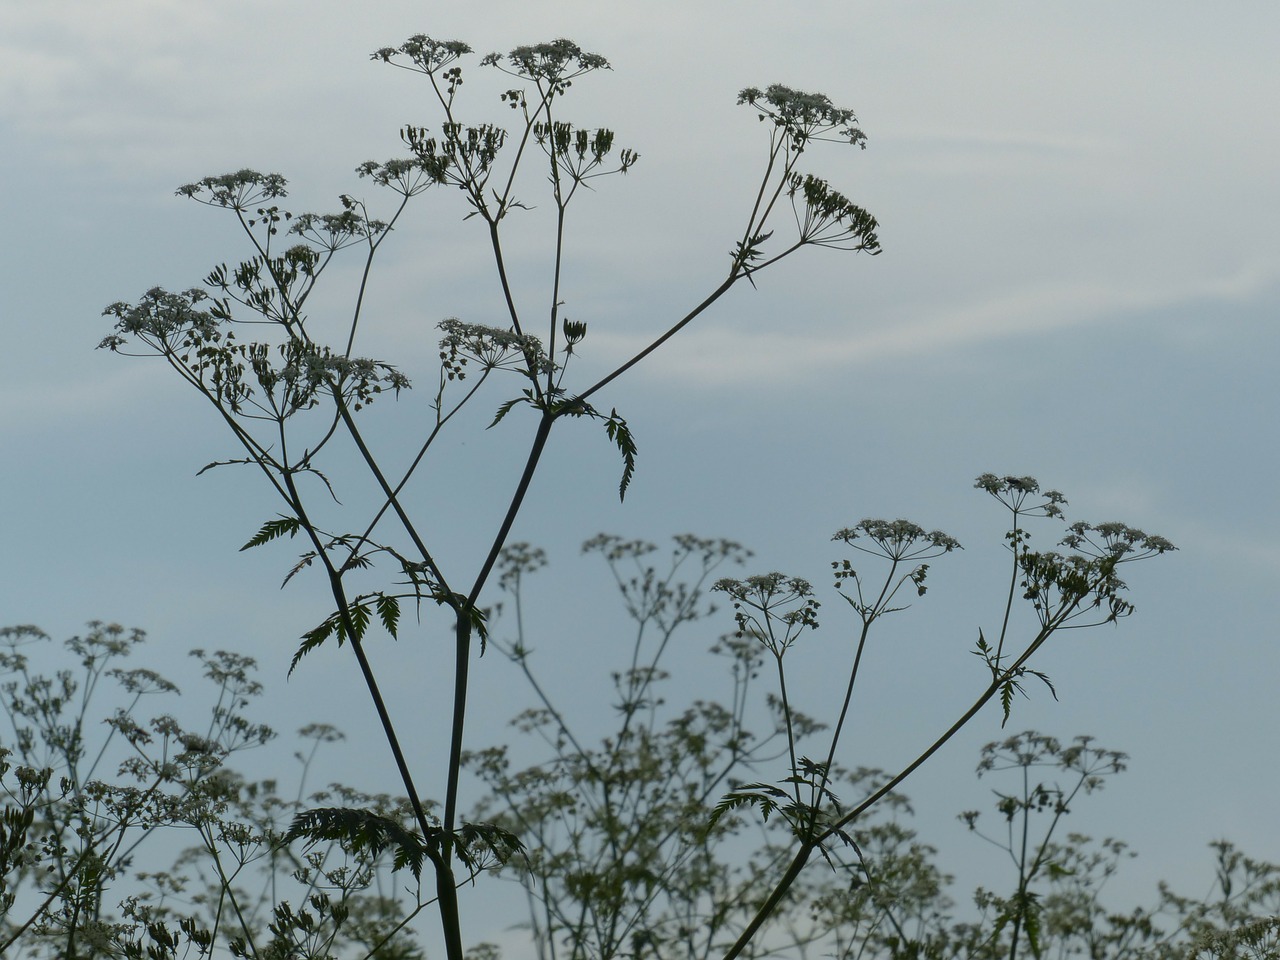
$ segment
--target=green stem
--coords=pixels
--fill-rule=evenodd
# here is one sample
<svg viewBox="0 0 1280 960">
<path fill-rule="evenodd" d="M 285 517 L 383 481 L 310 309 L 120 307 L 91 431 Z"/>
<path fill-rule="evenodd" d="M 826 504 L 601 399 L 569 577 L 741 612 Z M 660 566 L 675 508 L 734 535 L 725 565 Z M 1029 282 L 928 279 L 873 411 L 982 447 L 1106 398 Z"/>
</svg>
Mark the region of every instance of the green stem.
<svg viewBox="0 0 1280 960">
<path fill-rule="evenodd" d="M 660 336 L 639 352 L 579 395 L 578 400 L 583 401 L 626 372 L 656 350 L 675 335 L 720 298 L 743 274 L 735 268 L 719 286 L 692 310 Z"/>
<path fill-rule="evenodd" d="M 446 844 L 455 826 L 468 690 L 469 658 L 472 624 L 470 618 L 479 596 L 500 554 L 529 489 L 555 420 L 555 414 L 544 411 L 537 430 L 522 474 L 494 541 L 468 596 L 455 610 L 457 618 L 456 633 L 454 705 L 446 783 L 446 798 L 443 827 Z"/>
</svg>

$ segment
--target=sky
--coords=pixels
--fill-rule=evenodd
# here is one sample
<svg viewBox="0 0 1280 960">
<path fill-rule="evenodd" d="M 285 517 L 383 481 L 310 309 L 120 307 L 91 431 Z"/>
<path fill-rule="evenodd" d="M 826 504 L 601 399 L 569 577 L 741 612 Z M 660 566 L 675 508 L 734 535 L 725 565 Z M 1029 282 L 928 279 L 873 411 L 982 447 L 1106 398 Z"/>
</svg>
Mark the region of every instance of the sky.
<svg viewBox="0 0 1280 960">
<path fill-rule="evenodd" d="M 811 249 L 735 289 L 686 332 L 596 399 L 629 419 L 641 453 L 626 503 L 615 496 L 620 463 L 600 431 L 574 422 L 555 438 L 513 538 L 543 545 L 553 558 L 538 614 L 549 672 L 570 696 L 580 688 L 563 663 L 610 669 L 606 636 L 622 621 L 607 581 L 576 546 L 600 530 L 661 542 L 680 531 L 735 539 L 754 549 L 758 565 L 824 581 L 834 531 L 867 516 L 906 516 L 959 537 L 967 550 L 936 563 L 930 592 L 870 661 L 877 672 L 850 761 L 892 766 L 920 747 L 981 679 L 968 649 L 1000 613 L 1002 516 L 971 484 L 980 472 L 1030 474 L 1069 497 L 1073 519 L 1121 520 L 1171 539 L 1180 551 L 1131 569 L 1136 615 L 1115 627 L 1065 634 L 1041 658 L 1060 695 L 1021 704 L 1011 723 L 1067 738 L 1081 732 L 1132 755 L 1130 770 L 1081 813 L 1080 828 L 1126 838 L 1139 852 L 1123 891 L 1141 900 L 1162 876 L 1192 893 L 1211 879 L 1207 842 L 1224 835 L 1258 858 L 1279 861 L 1275 588 L 1280 569 L 1280 523 L 1276 511 L 1280 256 L 1275 53 L 1280 11 L 1272 2 L 870 3 L 653 2 L 641 5 L 558 2 L 351 5 L 330 0 L 61 0 L 0 4 L 0 217 L 6 228 L 0 267 L 0 543 L 0 624 L 35 623 L 63 638 L 94 618 L 147 628 L 156 660 L 181 675 L 189 647 L 225 647 L 258 656 L 282 730 L 312 719 L 339 723 L 358 745 L 374 735 L 370 710 L 347 691 L 354 667 L 345 652 L 325 650 L 283 683 L 296 638 L 329 612 L 319 582 L 277 590 L 291 551 L 236 552 L 277 506 L 248 472 L 197 470 L 235 450 L 208 410 L 161 365 L 92 349 L 109 330 L 101 309 L 158 285 L 181 290 L 248 252 L 227 218 L 173 195 L 178 184 L 244 167 L 285 174 L 295 209 L 331 210 L 340 192 L 378 199 L 351 171 L 363 160 L 401 155 L 400 126 L 437 123 L 420 77 L 370 61 L 369 53 L 418 33 L 465 40 L 482 53 L 567 35 L 614 67 L 578 83 L 568 102 L 583 126 L 609 125 L 642 159 L 626 177 L 601 180 L 571 218 L 565 313 L 591 323 L 578 369 L 584 383 L 698 302 L 721 278 L 766 156 L 766 138 L 737 91 L 778 81 L 854 108 L 869 139 L 866 152 L 824 144 L 805 164 L 880 219 L 881 257 Z M 374 275 L 366 346 L 429 386 L 440 318 L 494 323 L 501 311 L 482 236 L 455 198 L 436 191 L 399 228 Z M 528 419 L 482 431 L 500 390 L 455 435 L 439 470 L 417 493 L 448 561 L 473 566 L 516 475 Z M 978 745 L 1002 733 L 992 710 L 908 786 L 929 839 L 959 857 L 972 847 L 950 817 L 987 796 L 971 775 Z M 428 722 L 444 681 L 429 652 L 402 642 L 376 651 L 405 722 Z M 546 303 L 547 217 L 538 209 L 511 226 L 511 268 L 526 303 Z M 477 741 L 504 737 L 503 708 L 525 695 L 514 672 L 488 657 L 477 667 Z M 374 421 L 392 459 L 425 415 L 426 389 Z M 806 668 L 817 701 L 846 627 L 834 605 Z M 483 112 L 501 87 L 472 63 L 463 92 Z M 342 267 L 322 305 L 339 323 L 355 274 Z M 676 682 L 695 695 L 707 682 L 693 657 Z M 359 749 L 371 780 L 391 773 Z M 424 765 L 444 748 L 424 737 Z"/>
</svg>

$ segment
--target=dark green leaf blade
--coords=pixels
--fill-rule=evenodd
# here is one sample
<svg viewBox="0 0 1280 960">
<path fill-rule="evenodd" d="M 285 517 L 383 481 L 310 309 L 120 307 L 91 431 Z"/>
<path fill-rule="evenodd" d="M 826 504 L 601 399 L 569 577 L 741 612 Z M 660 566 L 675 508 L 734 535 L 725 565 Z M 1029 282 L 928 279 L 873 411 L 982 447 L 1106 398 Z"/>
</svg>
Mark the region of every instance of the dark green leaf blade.
<svg viewBox="0 0 1280 960">
<path fill-rule="evenodd" d="M 291 537 L 295 535 L 301 527 L 301 523 L 297 518 L 281 516 L 277 520 L 267 521 L 251 539 L 240 548 L 240 552 L 263 545 L 287 533 Z"/>
</svg>

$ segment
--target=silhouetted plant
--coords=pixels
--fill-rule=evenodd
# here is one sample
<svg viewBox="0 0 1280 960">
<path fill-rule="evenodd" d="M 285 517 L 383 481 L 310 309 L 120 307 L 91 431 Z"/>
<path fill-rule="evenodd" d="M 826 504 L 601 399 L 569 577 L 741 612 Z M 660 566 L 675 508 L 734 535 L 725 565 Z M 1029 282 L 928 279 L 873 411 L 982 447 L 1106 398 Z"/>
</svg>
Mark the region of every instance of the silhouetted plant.
<svg viewBox="0 0 1280 960">
<path fill-rule="evenodd" d="M 458 789 L 474 639 L 486 642 L 481 596 L 525 499 L 553 428 L 566 418 L 599 422 L 624 461 L 618 492 L 624 497 L 636 469 L 637 446 L 626 418 L 595 399 L 607 386 L 697 318 L 732 287 L 806 246 L 879 252 L 875 218 L 798 164 L 820 140 L 865 146 L 853 113 L 822 96 L 779 86 L 744 90 L 740 97 L 769 128 L 768 158 L 724 275 L 643 349 L 594 382 L 571 383 L 570 362 L 581 350 L 590 324 L 563 314 L 570 281 L 565 244 L 566 210 L 589 181 L 631 170 L 640 158 L 634 149 L 617 147 L 613 130 L 570 122 L 561 107 L 574 82 L 610 64 L 564 38 L 483 57 L 479 63 L 504 75 L 497 100 L 511 111 L 511 129 L 466 119 L 460 94 L 468 44 L 421 35 L 373 53 L 373 59 L 421 75 L 434 95 L 439 124 L 403 128 L 408 157 L 362 163 L 356 173 L 391 195 L 390 212 L 380 219 L 362 199 L 343 194 L 336 212 L 292 214 L 284 205 L 288 188 L 283 176 L 247 170 L 205 178 L 178 188 L 178 194 L 233 214 L 250 242 L 251 257 L 233 266 L 217 265 L 201 285 L 178 293 L 155 288 L 135 302 L 108 306 L 115 329 L 100 345 L 113 351 L 160 357 L 205 398 L 241 446 L 243 455 L 208 465 L 252 465 L 281 499 L 282 514 L 264 523 L 245 548 L 299 535 L 307 546 L 284 580 L 312 567 L 323 573 L 334 609 L 304 634 L 293 663 L 331 639 L 352 649 L 414 816 L 416 839 L 392 835 L 374 816 L 329 812 L 298 819 L 297 839 L 361 835 L 371 849 L 389 841 L 407 865 L 430 864 L 448 958 L 461 960 L 463 953 L 455 890 L 476 868 L 475 841 L 497 857 L 519 850 L 518 840 L 460 820 Z M 394 474 L 356 416 L 377 399 L 409 390 L 412 380 L 394 364 L 357 353 L 372 263 L 410 202 L 437 186 L 454 188 L 488 240 L 507 316 L 497 326 L 444 317 L 440 323 L 440 369 L 425 430 L 407 441 L 418 450 L 408 467 Z M 443 430 L 494 374 L 515 374 L 520 389 L 498 405 L 492 426 L 507 421 L 519 407 L 533 414 L 524 465 L 491 531 L 476 534 L 489 545 L 476 569 L 445 568 L 407 488 Z M 405 605 L 439 604 L 453 614 L 454 682 L 449 756 L 444 769 L 430 774 L 445 799 L 438 823 L 428 814 L 418 783 L 426 773 L 411 769 L 363 644 L 374 619 L 394 638 Z M 520 192 L 529 173 L 545 183 L 555 222 L 546 242 L 553 252 L 549 299 L 540 305 L 521 302 L 510 282 L 503 236 L 507 218 L 529 208 Z M 333 325 L 308 313 L 317 284 L 337 255 L 358 249 L 363 260 L 352 312 L 334 341 L 324 335 Z M 368 489 L 344 482 L 341 511 L 330 475 L 338 436 L 346 435 L 367 475 Z M 774 239 L 783 203 L 794 211 L 792 239 Z"/>
<path fill-rule="evenodd" d="M 193 651 L 209 688 L 206 719 L 193 726 L 167 712 L 144 720 L 143 707 L 192 711 L 175 684 L 146 667 L 128 668 L 123 662 L 145 639 L 141 631 L 93 622 L 88 632 L 65 643 L 74 665 L 46 675 L 31 665 L 50 658 L 49 636 L 32 626 L 0 628 L 2 688 L 8 723 L 0 746 L 0 787 L 6 795 L 0 841 L 0 954 L 37 958 L 178 957 L 225 947 L 235 956 L 282 958 L 379 949 L 378 956 L 422 956 L 406 926 L 427 903 L 422 897 L 407 903 L 400 886 L 386 884 L 384 875 L 399 865 L 354 837 L 333 835 L 301 857 L 289 853 L 286 828 L 307 802 L 324 802 L 328 797 L 382 811 L 385 821 L 404 831 L 408 809 L 397 801 L 339 787 L 305 797 L 300 790 L 317 747 L 341 738 L 334 729 L 316 724 L 300 732 L 312 748 L 301 759 L 298 796 L 282 797 L 274 780 L 247 782 L 231 763 L 237 754 L 273 741 L 275 733 L 245 714 L 261 694 L 252 659 L 234 653 Z M 115 709 L 103 717 L 103 699 Z"/>
<path fill-rule="evenodd" d="M 328 641 L 351 648 L 404 791 L 404 809 L 356 794 L 298 809 L 278 838 L 246 808 L 235 822 L 217 819 L 236 793 L 219 775 L 221 761 L 249 729 L 184 741 L 177 777 L 190 795 L 177 802 L 210 858 L 214 927 L 183 930 L 194 949 L 232 922 L 243 932 L 231 950 L 244 955 L 329 952 L 382 857 L 414 879 L 414 914 L 430 902 L 437 910 L 448 960 L 464 957 L 457 889 L 488 869 L 523 865 L 549 855 L 537 832 L 551 812 L 586 811 L 580 855 L 602 830 L 607 859 L 562 873 L 563 895 L 592 910 L 588 953 L 602 956 L 688 938 L 699 907 L 674 928 L 636 919 L 674 886 L 715 882 L 704 846 L 720 831 L 741 831 L 750 808 L 773 825 L 749 871 L 757 894 L 735 901 L 735 917 L 717 915 L 699 949 L 738 956 L 801 888 L 796 885 L 815 851 L 835 870 L 866 882 L 879 917 L 896 920 L 886 886 L 878 888 L 857 840 L 868 813 L 994 698 L 1006 720 L 1028 677 L 1050 682 L 1028 662 L 1057 630 L 1116 621 L 1132 612 L 1116 572 L 1121 564 L 1171 550 L 1171 543 L 1119 524 L 1074 524 L 1055 551 L 1031 551 L 1023 519 L 1060 516 L 1063 498 L 1027 477 L 984 475 L 977 483 L 1011 512 L 1011 578 L 1001 623 L 990 639 L 979 629 L 976 650 L 987 671 L 970 708 L 910 763 L 883 778 L 841 767 L 848 715 L 869 633 L 908 589 L 924 595 L 929 560 L 959 548 L 955 539 L 907 521 L 864 520 L 832 538 L 888 564 L 886 576 L 865 578 L 849 559 L 834 563 L 835 589 L 854 613 L 855 628 L 846 692 L 829 729 L 799 710 L 785 670 L 787 653 L 818 624 L 819 602 L 809 581 L 773 572 L 714 584 L 733 604 L 738 634 L 722 645 L 731 665 L 730 706 L 699 704 L 664 728 L 655 726 L 653 692 L 666 643 L 641 649 L 614 681 L 622 720 L 614 739 L 598 749 L 575 740 L 549 700 L 524 720 L 562 748 L 551 766 L 529 776 L 573 784 L 580 794 L 548 799 L 524 818 L 463 820 L 459 798 L 472 660 L 489 640 L 483 594 L 496 572 L 502 587 L 519 581 L 537 556 L 502 553 L 556 426 L 566 420 L 595 421 L 621 456 L 619 496 L 624 498 L 637 470 L 638 447 L 627 419 L 600 400 L 606 388 L 708 310 L 732 287 L 807 246 L 878 253 L 876 219 L 799 163 L 820 142 L 866 147 L 855 115 L 826 97 L 776 85 L 739 94 L 768 132 L 768 152 L 741 231 L 733 234 L 725 272 L 645 346 L 601 376 L 575 382 L 569 370 L 588 342 L 589 322 L 565 314 L 573 285 L 566 244 L 566 211 L 588 182 L 632 170 L 640 154 L 617 144 L 613 129 L 573 123 L 561 109 L 574 82 L 610 64 L 566 39 L 484 56 L 479 64 L 503 75 L 497 95 L 511 128 L 468 119 L 461 95 L 467 44 L 418 35 L 371 58 L 419 74 L 432 91 L 438 122 L 401 130 L 408 156 L 359 164 L 356 173 L 390 198 L 385 215 L 346 193 L 333 213 L 291 213 L 284 177 L 246 169 L 185 184 L 177 193 L 233 215 L 250 245 L 248 260 L 214 266 L 200 286 L 176 293 L 158 288 L 105 309 L 115 328 L 100 344 L 111 351 L 159 357 L 204 398 L 241 447 L 235 456 L 205 466 L 250 465 L 280 498 L 280 514 L 263 522 L 242 549 L 300 537 L 303 549 L 282 580 L 318 572 L 333 604 L 303 632 L 290 669 Z M 505 314 L 497 325 L 440 317 L 437 368 L 419 433 L 380 445 L 364 426 L 365 407 L 409 392 L 413 381 L 396 363 L 360 354 L 372 265 L 410 203 L 444 186 L 487 241 Z M 527 424 L 522 467 L 487 528 L 476 526 L 480 560 L 471 567 L 445 564 L 428 522 L 439 506 L 414 499 L 441 434 L 488 383 L 510 375 L 517 381 L 498 401 L 489 426 Z M 454 643 L 447 757 L 439 770 L 412 769 L 364 644 L 374 623 L 394 639 L 426 605 L 444 609 Z M 698 598 L 712 567 L 743 555 L 736 544 L 687 538 L 677 544 L 677 565 L 700 566 L 701 576 L 685 586 L 650 573 L 620 582 L 632 616 L 661 636 L 706 613 Z M 539 303 L 517 297 L 507 264 L 506 224 L 532 206 L 521 197 L 531 173 L 551 210 L 549 295 Z M 305 903 L 275 900 L 265 935 L 248 915 L 238 882 L 251 863 L 281 854 L 276 841 L 298 845 L 296 877 L 309 888 Z M 59 888 L 69 944 L 98 909 L 100 879 L 112 861 L 87 812 L 74 827 L 89 832 Z M 353 310 L 337 323 L 310 314 L 319 279 L 344 251 L 360 251 Z M 167 761 L 137 770 L 144 793 L 109 797 L 117 824 L 169 822 L 148 807 L 171 773 Z M 766 663 L 778 689 L 766 698 L 778 726 L 757 742 L 743 726 L 756 673 Z M 774 743 L 786 762 L 781 778 L 736 782 L 734 770 L 761 766 Z M 471 759 L 498 793 L 512 792 L 500 755 Z M 592 543 L 615 565 L 642 555 L 640 546 L 606 539 Z M 1025 634 L 1010 618 L 1017 594 L 1030 601 L 1038 626 Z M 547 949 L 576 922 L 547 913 L 540 936 Z M 315 846 L 337 845 L 353 862 L 335 872 L 315 855 Z M 643 830 L 645 816 L 672 822 L 678 811 L 687 823 L 655 837 Z M 162 918 L 147 934 L 160 952 L 176 950 Z M 128 728 L 123 737 L 178 737 L 179 730 Z M 437 815 L 419 785 L 428 780 L 444 799 Z M 1014 943 L 1034 917 L 1022 907 L 1014 916 Z M 851 805 L 837 799 L 842 780 L 862 793 Z M 504 652 L 527 669 L 527 651 L 518 640 Z M 625 785 L 638 776 L 657 791 L 641 797 Z"/>
<path fill-rule="evenodd" d="M 1117 566 L 1174 549 L 1167 541 L 1118 524 L 1071 524 L 1056 551 L 1033 552 L 1025 518 L 1061 519 L 1067 500 L 1055 490 L 1042 494 L 1034 478 L 982 475 L 975 485 L 995 497 L 1010 515 L 1009 544 L 1012 575 L 993 644 L 980 632 L 976 650 L 988 674 L 971 706 L 923 752 L 895 774 L 848 765 L 863 744 L 846 742 L 846 725 L 872 628 L 926 594 L 930 561 L 961 548 L 956 538 L 905 520 L 865 519 L 831 538 L 883 564 L 871 572 L 847 558 L 833 562 L 834 588 L 856 619 L 844 694 L 837 709 L 805 703 L 787 678 L 788 656 L 817 642 L 820 602 L 810 581 L 776 572 L 714 581 L 711 590 L 729 597 L 737 630 L 713 648 L 727 660 L 729 684 L 721 704 L 699 700 L 683 710 L 669 710 L 658 690 L 674 629 L 711 614 L 701 594 L 715 568 L 747 559 L 738 544 L 678 536 L 669 565 L 658 567 L 653 544 L 601 535 L 583 546 L 605 557 L 635 629 L 629 669 L 612 674 L 617 722 L 602 739 L 583 737 L 582 726 L 599 727 L 599 718 L 572 718 L 553 700 L 533 669 L 521 598 L 528 578 L 547 562 L 542 552 L 522 543 L 503 551 L 498 582 L 515 607 L 515 639 L 491 642 L 521 670 L 539 704 L 514 722 L 551 749 L 551 759 L 526 769 L 512 765 L 508 746 L 472 754 L 466 759 L 494 793 L 481 812 L 499 816 L 532 847 L 528 859 L 507 866 L 523 877 L 532 905 L 530 924 L 539 955 L 604 958 L 642 952 L 703 957 L 776 950 L 781 930 L 789 947 L 877 942 L 896 951 L 940 935 L 940 875 L 903 873 L 922 853 L 893 826 L 871 819 L 877 805 L 894 801 L 899 785 L 994 698 L 1006 722 L 1027 674 L 1051 682 L 1026 664 L 1059 628 L 1110 623 L 1131 612 Z M 1060 815 L 1077 792 L 1097 789 L 1105 772 L 1119 770 L 1123 755 L 1028 734 L 987 748 L 983 769 L 1053 765 L 1080 777 L 1069 790 L 1041 784 L 1019 801 L 1012 794 L 1002 800 L 1008 816 L 1055 805 Z M 1009 899 L 988 898 L 988 938 L 971 943 L 974 950 L 1009 941 L 1011 959 L 1024 940 L 1040 952 L 1040 910 L 1030 886 L 1048 866 L 1056 817 L 1037 848 L 1019 850 L 1019 888 Z M 763 836 L 754 852 L 742 854 L 740 837 L 751 828 L 750 809 Z M 758 771 L 785 758 L 785 775 L 778 781 L 761 780 Z M 801 880 L 815 851 L 825 880 Z M 760 736 L 749 730 L 762 705 L 768 722 Z M 1030 605 L 1032 618 L 1015 617 L 1018 594 Z M 823 643 L 828 672 L 837 655 Z"/>
</svg>

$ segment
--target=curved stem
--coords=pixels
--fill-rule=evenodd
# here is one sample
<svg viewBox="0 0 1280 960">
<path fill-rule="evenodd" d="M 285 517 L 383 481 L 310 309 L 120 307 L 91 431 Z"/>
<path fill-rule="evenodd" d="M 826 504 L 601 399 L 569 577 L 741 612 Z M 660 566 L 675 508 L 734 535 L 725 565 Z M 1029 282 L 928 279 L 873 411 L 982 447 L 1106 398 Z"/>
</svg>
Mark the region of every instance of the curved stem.
<svg viewBox="0 0 1280 960">
<path fill-rule="evenodd" d="M 406 208 L 412 194 L 405 193 L 398 208 L 378 238 L 368 237 L 369 248 L 362 271 L 344 356 L 350 358 L 353 348 L 374 257 L 383 240 L 388 235 Z M 368 211 L 361 205 L 366 224 L 368 223 Z M 282 297 L 286 291 L 281 290 Z M 298 308 L 302 305 L 299 301 Z"/>
<path fill-rule="evenodd" d="M 807 863 L 817 844 L 807 842 L 800 845 L 785 873 L 735 942 L 724 955 L 724 960 L 732 960 L 740 955 L 751 942 L 765 921 L 771 916 Z"/>
<path fill-rule="evenodd" d="M 781 702 L 786 728 L 787 744 L 791 776 L 797 778 L 793 784 L 793 792 L 796 803 L 800 804 L 800 784 L 798 779 L 800 772 L 797 765 L 796 752 L 796 740 L 793 727 L 792 716 L 786 684 L 782 653 L 774 653 L 778 674 Z"/>
<path fill-rule="evenodd" d="M 446 798 L 443 826 L 446 843 L 456 824 L 458 785 L 460 774 L 468 688 L 469 660 L 472 626 L 471 615 L 477 600 L 494 566 L 527 493 L 555 420 L 555 414 L 544 412 L 541 419 L 522 474 L 497 535 L 467 598 L 454 609 L 457 617 L 455 658 L 454 705 L 450 739 L 450 752 L 446 780 Z"/>
<path fill-rule="evenodd" d="M 1018 524 L 1018 511 L 1015 506 L 1013 510 L 1012 549 L 1013 559 L 1011 577 L 1004 613 L 993 666 L 993 676 L 998 670 L 1010 619 L 1013 602 L 1017 584 L 1019 561 L 1019 552 L 1022 534 Z"/>
<path fill-rule="evenodd" d="M 824 779 L 829 779 L 831 766 L 834 761 L 834 757 L 851 702 L 852 695 L 858 674 L 862 655 L 867 641 L 871 620 L 864 619 L 840 714 L 832 736 L 831 742 L 823 770 Z"/>
<path fill-rule="evenodd" d="M 744 274 L 736 267 L 717 288 L 685 316 L 647 346 L 578 396 L 579 401 L 583 401 L 620 376 L 656 350 L 675 335 L 720 298 Z"/>
<path fill-rule="evenodd" d="M 544 411 L 528 455 L 525 467 L 498 532 L 491 546 L 490 551 L 475 580 L 466 601 L 470 607 L 475 604 L 500 554 L 525 498 L 556 418 L 555 414 Z"/>
</svg>

